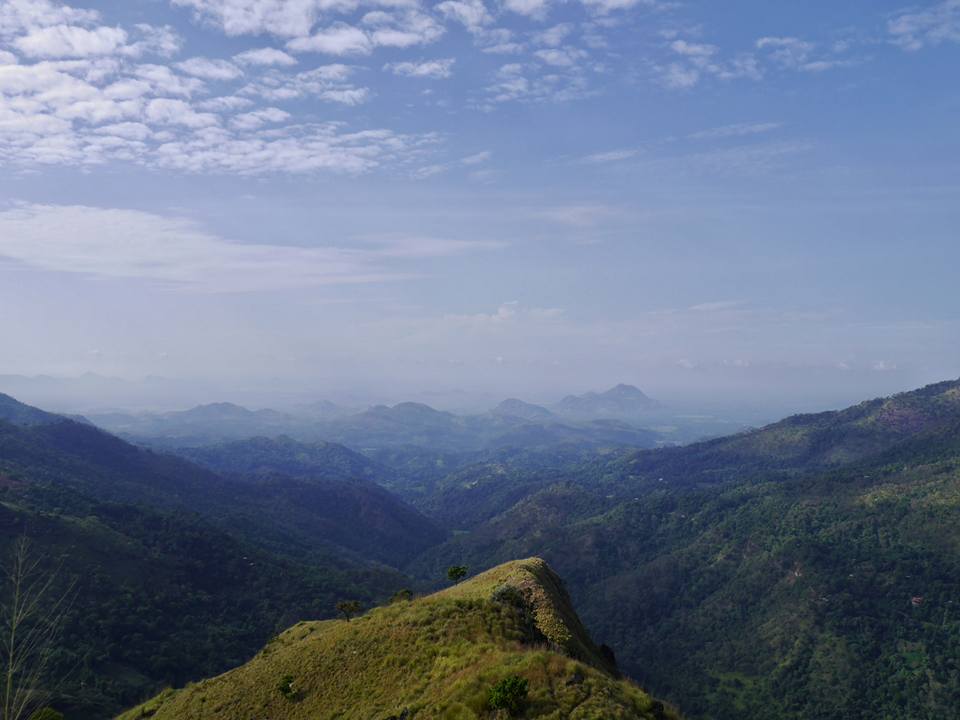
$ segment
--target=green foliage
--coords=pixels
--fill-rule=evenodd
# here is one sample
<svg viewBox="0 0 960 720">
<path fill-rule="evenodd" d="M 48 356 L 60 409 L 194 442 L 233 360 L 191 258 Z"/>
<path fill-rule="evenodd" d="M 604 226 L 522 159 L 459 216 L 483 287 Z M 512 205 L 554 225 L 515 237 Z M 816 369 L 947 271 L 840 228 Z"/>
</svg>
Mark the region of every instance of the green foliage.
<svg viewBox="0 0 960 720">
<path fill-rule="evenodd" d="M 356 600 L 350 600 L 348 601 L 340 601 L 336 603 L 336 610 L 348 623 L 352 617 L 360 613 L 362 609 L 362 604 Z"/>
<path fill-rule="evenodd" d="M 391 598 L 390 603 L 398 602 L 409 601 L 413 599 L 413 592 L 408 588 L 402 588 L 395 593 Z"/>
<path fill-rule="evenodd" d="M 515 675 L 499 681 L 491 688 L 488 701 L 491 709 L 498 710 L 506 710 L 512 715 L 518 714 L 525 706 L 528 694 L 528 680 Z"/>
<path fill-rule="evenodd" d="M 487 567 L 515 555 L 541 554 L 562 573 L 592 630 L 613 645 L 623 671 L 674 702 L 693 720 L 861 720 L 952 717 L 960 703 L 960 519 L 960 383 L 947 383 L 838 412 L 792 418 L 762 430 L 687 447 L 627 455 L 569 466 L 562 481 L 533 485 L 517 503 L 422 557 L 414 568 L 426 578 L 454 560 Z M 509 472 L 498 482 L 507 487 L 513 478 Z"/>
<path fill-rule="evenodd" d="M 461 565 L 455 565 L 447 568 L 446 575 L 448 580 L 454 583 L 458 583 L 465 578 L 468 572 L 468 567 Z"/>
<path fill-rule="evenodd" d="M 288 674 L 283 676 L 278 684 L 277 688 L 281 695 L 287 699 L 290 700 L 294 699 L 296 694 L 293 688 L 294 677 Z"/>
<path fill-rule="evenodd" d="M 63 622 L 59 643 L 49 662 L 48 685 L 57 690 L 53 702 L 72 720 L 101 720 L 165 686 L 180 686 L 199 677 L 218 674 L 247 660 L 277 629 L 300 619 L 330 616 L 336 599 L 347 593 L 366 602 L 390 593 L 405 582 L 397 573 L 364 568 L 352 562 L 317 553 L 310 564 L 277 557 L 192 515 L 95 502 L 63 485 L 43 483 L 0 490 L 0 554 L 5 555 L 19 536 L 27 533 L 39 553 L 62 567 L 54 597 L 73 584 L 76 590 Z M 9 454 L 3 452 L 3 428 L 0 422 L 0 477 Z"/>
<path fill-rule="evenodd" d="M 36 711 L 30 716 L 29 720 L 65 720 L 64 714 L 50 707 L 45 707 Z"/>
</svg>

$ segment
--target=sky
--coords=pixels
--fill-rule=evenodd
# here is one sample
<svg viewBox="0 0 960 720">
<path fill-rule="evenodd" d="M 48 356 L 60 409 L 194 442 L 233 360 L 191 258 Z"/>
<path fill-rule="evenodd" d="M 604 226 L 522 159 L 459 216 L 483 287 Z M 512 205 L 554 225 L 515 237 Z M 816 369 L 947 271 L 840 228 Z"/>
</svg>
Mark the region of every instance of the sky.
<svg viewBox="0 0 960 720">
<path fill-rule="evenodd" d="M 539 401 L 628 381 L 659 397 L 803 408 L 826 407 L 960 375 L 960 0 L 811 2 L 617 0 L 77 0 L 0 0 L 0 375 L 165 377 L 239 396 L 253 389 L 328 397 L 436 397 L 439 405 L 513 395 Z"/>
</svg>

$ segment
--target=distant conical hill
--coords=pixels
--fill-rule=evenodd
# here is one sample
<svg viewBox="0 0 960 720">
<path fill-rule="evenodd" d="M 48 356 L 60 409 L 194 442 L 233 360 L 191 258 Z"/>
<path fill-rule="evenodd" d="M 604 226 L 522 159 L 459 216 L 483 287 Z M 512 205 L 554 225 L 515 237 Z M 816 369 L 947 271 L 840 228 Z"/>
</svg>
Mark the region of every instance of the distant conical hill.
<svg viewBox="0 0 960 720">
<path fill-rule="evenodd" d="M 247 720 L 254 717 L 275 720 L 345 720 L 522 718 L 667 720 L 679 717 L 636 686 L 619 678 L 610 651 L 604 652 L 592 642 L 576 614 L 558 576 L 539 558 L 507 563 L 434 595 L 412 600 L 400 600 L 350 620 L 299 623 L 276 638 L 245 666 L 178 691 L 168 691 L 121 716 L 121 720 L 204 718 L 208 720 Z M 514 677 L 526 685 L 526 699 L 515 710 L 496 709 L 490 695 L 493 687 Z"/>
</svg>

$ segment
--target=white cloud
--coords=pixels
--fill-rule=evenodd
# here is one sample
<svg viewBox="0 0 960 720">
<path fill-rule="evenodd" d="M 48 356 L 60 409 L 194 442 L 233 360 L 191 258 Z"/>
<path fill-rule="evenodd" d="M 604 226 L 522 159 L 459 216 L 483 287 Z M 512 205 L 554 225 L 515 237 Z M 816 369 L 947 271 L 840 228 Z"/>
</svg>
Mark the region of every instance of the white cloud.
<svg viewBox="0 0 960 720">
<path fill-rule="evenodd" d="M 387 63 L 383 69 L 402 76 L 422 78 L 443 79 L 451 77 L 455 59 L 451 58 L 429 60 L 431 61 Z"/>
<path fill-rule="evenodd" d="M 369 91 L 365 88 L 357 87 L 348 82 L 353 71 L 351 67 L 339 63 L 321 66 L 309 71 L 300 72 L 292 75 L 278 72 L 269 72 L 260 77 L 257 82 L 245 86 L 240 92 L 244 95 L 260 97 L 271 102 L 284 101 L 310 96 L 330 101 L 353 105 L 361 103 L 369 97 Z"/>
<path fill-rule="evenodd" d="M 240 35 L 269 33 L 281 36 L 296 37 L 308 34 L 315 23 L 322 9 L 336 7 L 337 3 L 320 0 L 172 0 L 173 5 L 192 8 L 197 19 L 210 22 L 222 29 L 227 34 L 233 36 Z M 344 7 L 353 3 L 338 3 Z"/>
<path fill-rule="evenodd" d="M 345 23 L 337 23 L 315 33 L 311 36 L 293 39 L 287 43 L 288 49 L 297 52 L 316 52 L 338 56 L 356 54 L 369 54 L 373 47 L 373 43 L 367 33 L 361 29 Z"/>
<path fill-rule="evenodd" d="M 693 43 L 683 40 L 675 40 L 670 45 L 671 49 L 677 54 L 693 58 L 709 58 L 716 54 L 717 48 L 714 46 L 706 44 Z"/>
<path fill-rule="evenodd" d="M 236 65 L 226 60 L 201 57 L 194 57 L 176 64 L 177 69 L 189 75 L 209 80 L 220 81 L 230 81 L 240 77 L 244 74 Z"/>
<path fill-rule="evenodd" d="M 687 136 L 691 139 L 714 139 L 749 136 L 771 132 L 782 127 L 782 123 L 739 123 L 700 131 Z"/>
<path fill-rule="evenodd" d="M 399 272 L 387 269 L 387 263 L 430 257 L 444 257 L 482 249 L 500 248 L 503 244 L 414 236 L 396 236 L 372 239 L 360 247 L 299 247 L 231 242 L 206 231 L 190 220 L 131 210 L 76 206 L 22 204 L 0 213 L 0 259 L 12 260 L 40 270 L 120 278 L 134 278 L 214 292 L 243 292 L 329 284 L 382 282 L 406 277 Z"/>
<path fill-rule="evenodd" d="M 447 172 L 451 167 L 447 164 L 432 164 L 415 169 L 412 174 L 413 177 L 420 180 L 427 179 L 441 174 Z"/>
<path fill-rule="evenodd" d="M 946 42 L 960 42 L 960 0 L 944 0 L 923 10 L 912 10 L 901 14 L 888 21 L 888 30 L 894 43 L 907 50 L 915 51 L 927 46 L 934 46 Z"/>
<path fill-rule="evenodd" d="M 665 67 L 657 67 L 661 83 L 665 86 L 672 89 L 688 89 L 694 87 L 699 83 L 701 72 L 695 67 L 690 67 L 676 63 L 671 63 Z"/>
<path fill-rule="evenodd" d="M 620 10 L 624 10 L 632 8 L 639 4 L 651 6 L 656 4 L 648 0 L 581 0 L 584 6 L 596 13 L 601 14 L 605 14 Z"/>
<path fill-rule="evenodd" d="M 745 175 L 765 175 L 780 169 L 797 156 L 808 153 L 813 147 L 808 141 L 783 141 L 781 142 L 768 142 L 730 147 L 660 161 L 660 165 L 667 165 L 700 174 L 704 173 L 722 176 Z"/>
<path fill-rule="evenodd" d="M 496 73 L 493 82 L 486 88 L 490 103 L 501 103 L 514 101 L 537 102 L 563 102 L 584 97 L 590 94 L 587 81 L 579 68 L 564 65 L 555 71 L 542 72 L 540 67 L 528 67 L 520 63 L 509 63 L 502 66 Z"/>
<path fill-rule="evenodd" d="M 756 58 L 748 54 L 741 54 L 729 60 L 719 58 L 719 50 L 716 46 L 704 43 L 696 43 L 681 39 L 673 39 L 669 44 L 670 51 L 677 59 L 665 64 L 653 66 L 657 80 L 664 86 L 671 89 L 689 89 L 695 87 L 705 77 L 712 77 L 727 81 L 744 78 L 758 80 L 763 76 L 762 70 Z M 669 33 L 669 37 L 675 37 L 674 33 Z"/>
<path fill-rule="evenodd" d="M 210 127 L 219 123 L 218 117 L 210 113 L 197 113 L 190 104 L 182 100 L 166 98 L 158 98 L 150 101 L 146 106 L 144 115 L 146 122 L 153 124 L 170 125 L 178 125 L 193 128 Z"/>
<path fill-rule="evenodd" d="M 428 14 L 408 9 L 392 12 L 377 11 L 368 13 L 362 18 L 362 23 L 373 29 L 370 34 L 371 40 L 376 46 L 401 48 L 432 43 L 444 34 L 444 27 Z"/>
<path fill-rule="evenodd" d="M 533 39 L 533 43 L 550 47 L 559 47 L 563 42 L 573 31 L 573 25 L 569 23 L 561 23 L 534 34 Z"/>
<path fill-rule="evenodd" d="M 277 108 L 271 107 L 235 116 L 230 122 L 233 126 L 243 130 L 252 130 L 257 129 L 266 124 L 283 122 L 291 117 L 289 113 Z"/>
<path fill-rule="evenodd" d="M 588 164 L 603 164 L 622 161 L 633 158 L 640 154 L 640 150 L 635 148 L 626 148 L 609 151 L 588 155 L 582 158 L 581 162 Z"/>
<path fill-rule="evenodd" d="M 461 164 L 469 166 L 477 165 L 488 162 L 492 158 L 492 153 L 489 151 L 484 151 L 465 157 L 460 160 Z"/>
<path fill-rule="evenodd" d="M 297 60 L 293 57 L 279 49 L 268 47 L 250 50 L 235 55 L 233 59 L 240 63 L 248 65 L 269 66 L 292 66 L 297 64 Z"/>
<path fill-rule="evenodd" d="M 197 109 L 209 112 L 224 112 L 242 110 L 252 106 L 254 102 L 248 98 L 233 95 L 216 97 L 201 101 L 196 104 Z"/>
<path fill-rule="evenodd" d="M 170 95 L 184 97 L 189 97 L 205 89 L 205 84 L 202 80 L 195 78 L 186 78 L 178 75 L 165 65 L 147 64 L 141 64 L 131 69 L 131 75 L 147 84 L 151 92 L 158 95 Z"/>
<path fill-rule="evenodd" d="M 466 168 L 476 167 L 485 164 L 491 159 L 492 155 L 491 151 L 483 151 L 462 158 L 458 161 L 429 165 L 418 168 L 412 173 L 413 177 L 421 180 L 436 176 L 447 172 L 457 167 Z M 470 176 L 477 179 L 483 179 L 486 173 L 492 172 L 488 170 L 475 170 Z"/>
<path fill-rule="evenodd" d="M 31 29 L 62 25 L 87 25 L 99 21 L 99 13 L 93 10 L 73 8 L 51 0 L 4 0 L 0 5 L 0 37 L 11 37 Z"/>
<path fill-rule="evenodd" d="M 17 64 L 18 61 L 16 55 L 8 51 L 0 50 L 0 65 L 4 65 Z"/>
<path fill-rule="evenodd" d="M 797 68 L 807 62 L 810 55 L 814 48 L 814 44 L 794 37 L 764 37 L 756 41 L 756 48 L 770 52 L 772 58 L 785 67 Z"/>
<path fill-rule="evenodd" d="M 546 17 L 550 9 L 550 0 L 504 0 L 503 4 L 506 9 L 515 13 L 536 19 L 542 19 Z"/>
<path fill-rule="evenodd" d="M 57 25 L 32 30 L 27 35 L 17 38 L 13 44 L 24 55 L 35 58 L 80 58 L 115 54 L 126 43 L 127 33 L 120 28 L 100 27 L 91 30 L 82 27 L 66 25 Z"/>
<path fill-rule="evenodd" d="M 481 0 L 445 0 L 435 6 L 436 10 L 442 14 L 445 18 L 459 22 L 468 30 L 475 33 L 481 31 L 483 27 L 491 23 L 493 19 L 486 6 Z"/>
<path fill-rule="evenodd" d="M 303 174 L 325 171 L 352 173 L 361 173 L 403 160 L 437 141 L 434 136 L 399 135 L 385 128 L 355 132 L 344 132 L 340 123 L 287 126 L 279 130 L 263 131 L 237 138 L 219 128 L 208 128 L 159 146 L 151 159 L 159 166 L 190 172 L 222 172 L 246 175 L 277 173 Z"/>
<path fill-rule="evenodd" d="M 123 53 L 135 57 L 146 55 L 157 55 L 163 57 L 172 57 L 180 51 L 183 41 L 179 35 L 172 27 L 166 26 L 159 27 L 146 24 L 136 24 L 134 28 L 137 39 L 123 49 Z"/>
<path fill-rule="evenodd" d="M 535 51 L 533 55 L 546 64 L 558 67 L 574 67 L 587 57 L 587 53 L 577 48 L 568 47 L 566 48 L 547 48 Z"/>
<path fill-rule="evenodd" d="M 25 205 L 0 213 L 0 256 L 43 270 L 94 275 L 116 278 L 138 278 L 215 291 L 252 291 L 321 284 L 381 281 L 388 278 L 388 274 L 374 267 L 369 256 L 337 248 L 306 248 L 234 243 L 205 232 L 191 221 L 135 211 L 78 206 Z"/>
</svg>

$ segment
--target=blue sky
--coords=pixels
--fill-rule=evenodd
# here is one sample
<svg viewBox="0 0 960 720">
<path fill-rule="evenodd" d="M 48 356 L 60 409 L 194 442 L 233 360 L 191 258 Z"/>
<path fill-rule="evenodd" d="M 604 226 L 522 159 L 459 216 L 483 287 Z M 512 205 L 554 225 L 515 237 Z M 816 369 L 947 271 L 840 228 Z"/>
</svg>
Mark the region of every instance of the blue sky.
<svg viewBox="0 0 960 720">
<path fill-rule="evenodd" d="M 0 372 L 216 378 L 227 387 L 280 386 L 331 395 L 362 391 L 396 398 L 431 389 L 542 398 L 627 381 L 667 396 L 774 398 L 785 407 L 827 405 L 960 374 L 957 269 L 960 258 L 960 2 L 668 2 L 656 0 L 382 0 L 127 0 L 120 2 L 0 0 Z"/>
</svg>

